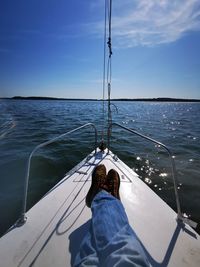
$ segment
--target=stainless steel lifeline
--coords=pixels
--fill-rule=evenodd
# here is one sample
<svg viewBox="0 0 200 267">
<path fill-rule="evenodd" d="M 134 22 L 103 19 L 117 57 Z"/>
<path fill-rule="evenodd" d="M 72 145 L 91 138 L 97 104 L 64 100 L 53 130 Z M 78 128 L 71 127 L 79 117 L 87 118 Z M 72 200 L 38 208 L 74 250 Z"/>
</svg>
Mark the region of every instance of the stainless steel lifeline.
<svg viewBox="0 0 200 267">
<path fill-rule="evenodd" d="M 20 217 L 16 223 L 16 226 L 21 226 L 25 223 L 27 218 L 26 217 L 25 215 L 27 206 L 27 200 L 28 184 L 29 180 L 30 168 L 31 160 L 33 155 L 38 149 L 48 145 L 70 134 L 87 127 L 90 126 L 94 128 L 95 132 L 95 152 L 96 154 L 97 146 L 97 130 L 94 124 L 92 123 L 88 123 L 79 127 L 67 132 L 60 135 L 48 141 L 42 143 L 35 147 L 31 153 L 30 154 L 27 163 L 25 178 L 24 185 L 24 192 L 23 199 L 22 208 L 21 212 Z"/>
<path fill-rule="evenodd" d="M 175 196 L 177 209 L 177 219 L 185 222 L 191 226 L 195 228 L 197 227 L 197 223 L 196 223 L 189 219 L 183 216 L 180 205 L 180 200 L 177 187 L 178 182 L 177 179 L 175 163 L 173 154 L 172 153 L 168 147 L 160 142 L 155 140 L 136 131 L 129 128 L 123 126 L 117 123 L 111 123 L 108 128 L 108 152 L 109 154 L 110 146 L 110 136 L 111 130 L 113 126 L 116 126 L 125 130 L 129 132 L 147 140 L 154 143 L 163 148 L 168 152 L 171 163 L 172 175 L 174 187 Z"/>
</svg>

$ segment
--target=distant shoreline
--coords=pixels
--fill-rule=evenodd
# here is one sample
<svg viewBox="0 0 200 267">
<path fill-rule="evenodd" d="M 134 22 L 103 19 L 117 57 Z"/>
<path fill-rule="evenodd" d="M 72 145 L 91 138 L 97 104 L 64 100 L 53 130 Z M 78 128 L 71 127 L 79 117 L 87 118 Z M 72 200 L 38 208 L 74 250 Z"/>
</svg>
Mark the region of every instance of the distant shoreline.
<svg viewBox="0 0 200 267">
<path fill-rule="evenodd" d="M 137 98 L 133 99 L 129 98 L 125 98 L 111 99 L 111 101 L 128 101 L 145 102 L 200 102 L 200 99 L 190 99 L 174 98 L 170 98 L 164 97 L 166 98 L 160 97 L 162 98 Z M 69 98 L 63 98 L 47 97 L 29 96 L 31 97 L 14 96 L 16 97 L 6 98 L 0 98 L 0 99 L 17 100 L 60 100 L 65 101 L 63 100 L 70 101 L 102 101 L 102 99 L 95 99 Z"/>
</svg>

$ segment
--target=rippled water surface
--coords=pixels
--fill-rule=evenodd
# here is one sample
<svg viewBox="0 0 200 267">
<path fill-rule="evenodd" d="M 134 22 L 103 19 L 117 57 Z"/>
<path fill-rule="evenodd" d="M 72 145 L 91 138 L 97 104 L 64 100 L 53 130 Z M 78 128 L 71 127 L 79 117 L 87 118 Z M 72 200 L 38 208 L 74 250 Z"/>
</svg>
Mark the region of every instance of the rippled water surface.
<svg viewBox="0 0 200 267">
<path fill-rule="evenodd" d="M 8 227 L 14 223 L 19 215 L 23 190 L 23 184 L 27 157 L 36 145 L 65 132 L 89 122 L 94 122 L 100 132 L 102 128 L 102 105 L 100 101 L 52 101 L 5 100 L 0 102 L 0 215 L 0 235 L 4 233 Z M 132 128 L 162 142 L 172 149 L 175 156 L 179 183 L 178 187 L 183 211 L 190 217 L 200 223 L 200 117 L 200 103 L 164 103 L 142 102 L 115 102 L 118 112 L 113 107 L 113 120 L 127 127 Z M 92 129 L 85 129 L 46 147 L 40 150 L 35 154 L 31 167 L 30 185 L 28 195 L 28 208 L 33 205 L 54 185 L 62 178 L 64 174 L 93 150 L 94 138 Z M 114 128 L 112 132 L 111 149 L 132 168 L 138 172 L 142 180 L 146 183 L 173 208 L 175 208 L 172 179 L 169 160 L 167 154 L 159 148 L 137 137 L 118 129 Z"/>
</svg>

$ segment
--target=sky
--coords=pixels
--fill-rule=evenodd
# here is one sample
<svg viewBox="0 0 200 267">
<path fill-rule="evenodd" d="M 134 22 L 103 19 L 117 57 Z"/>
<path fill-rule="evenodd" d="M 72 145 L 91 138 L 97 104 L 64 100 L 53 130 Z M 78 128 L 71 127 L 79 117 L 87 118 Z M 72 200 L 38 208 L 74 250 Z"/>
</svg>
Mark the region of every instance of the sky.
<svg viewBox="0 0 200 267">
<path fill-rule="evenodd" d="M 67 98 L 102 98 L 103 56 L 104 42 L 103 38 L 104 20 L 104 0 L 0 0 L 0 97 L 27 96 L 43 96 Z M 200 98 L 200 0 L 113 0 L 112 19 L 112 44 L 113 48 L 112 67 L 112 98 L 146 98 L 159 97 Z"/>
</svg>

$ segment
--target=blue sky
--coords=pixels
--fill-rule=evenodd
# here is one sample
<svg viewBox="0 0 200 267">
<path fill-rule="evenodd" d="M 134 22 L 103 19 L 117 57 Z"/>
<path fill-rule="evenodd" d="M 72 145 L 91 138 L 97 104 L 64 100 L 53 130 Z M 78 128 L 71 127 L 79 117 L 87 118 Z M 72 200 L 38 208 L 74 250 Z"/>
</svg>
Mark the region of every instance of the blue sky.
<svg viewBox="0 0 200 267">
<path fill-rule="evenodd" d="M 16 95 L 27 96 L 44 96 L 78 98 L 102 98 L 103 45 L 104 7 L 104 0 L 11 0 L 2 0 L 0 4 L 0 96 L 11 97 Z M 113 0 L 113 70 L 112 98 L 128 97 L 132 98 L 149 97 L 165 97 L 200 98 L 200 0 Z"/>
</svg>

